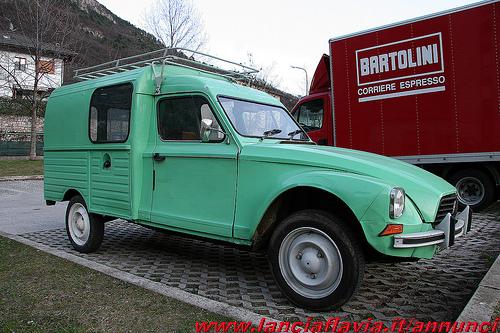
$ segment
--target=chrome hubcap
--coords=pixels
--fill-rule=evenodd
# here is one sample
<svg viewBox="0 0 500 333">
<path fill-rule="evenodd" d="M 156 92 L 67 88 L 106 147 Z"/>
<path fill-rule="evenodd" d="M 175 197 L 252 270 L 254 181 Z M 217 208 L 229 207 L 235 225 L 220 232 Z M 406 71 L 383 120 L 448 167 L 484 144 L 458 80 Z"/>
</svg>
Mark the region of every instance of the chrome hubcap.
<svg viewBox="0 0 500 333">
<path fill-rule="evenodd" d="M 68 227 L 70 235 L 73 241 L 77 244 L 82 246 L 87 242 L 89 237 L 90 231 L 90 221 L 89 216 L 87 211 L 83 205 L 79 203 L 75 203 L 70 209 L 68 216 Z"/>
<path fill-rule="evenodd" d="M 316 299 L 322 298 L 331 294 L 338 286 L 342 277 L 343 271 L 343 265 L 341 255 L 334 241 L 325 233 L 318 229 L 309 227 L 303 227 L 291 231 L 284 239 L 279 250 L 279 265 L 283 276 L 288 285 L 296 292 L 304 297 Z"/>
<path fill-rule="evenodd" d="M 79 231 L 83 232 L 84 228 L 84 222 L 82 217 L 78 218 L 78 219 L 76 223 L 76 227 L 77 227 Z"/>
<path fill-rule="evenodd" d="M 475 205 L 480 203 L 483 199 L 485 194 L 485 190 L 483 185 L 480 180 L 474 177 L 466 177 L 459 180 L 456 185 L 458 197 L 459 201 L 463 204 L 468 205 Z"/>
</svg>

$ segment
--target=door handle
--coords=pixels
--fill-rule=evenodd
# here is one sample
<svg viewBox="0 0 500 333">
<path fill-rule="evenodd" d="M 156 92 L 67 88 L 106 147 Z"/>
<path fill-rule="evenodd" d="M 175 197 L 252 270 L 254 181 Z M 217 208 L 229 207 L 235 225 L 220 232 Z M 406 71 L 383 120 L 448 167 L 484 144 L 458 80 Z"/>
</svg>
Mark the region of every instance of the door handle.
<svg viewBox="0 0 500 333">
<path fill-rule="evenodd" d="M 158 153 L 154 153 L 153 156 L 154 161 L 160 162 L 165 160 L 166 158 L 166 156 L 163 156 Z"/>
</svg>

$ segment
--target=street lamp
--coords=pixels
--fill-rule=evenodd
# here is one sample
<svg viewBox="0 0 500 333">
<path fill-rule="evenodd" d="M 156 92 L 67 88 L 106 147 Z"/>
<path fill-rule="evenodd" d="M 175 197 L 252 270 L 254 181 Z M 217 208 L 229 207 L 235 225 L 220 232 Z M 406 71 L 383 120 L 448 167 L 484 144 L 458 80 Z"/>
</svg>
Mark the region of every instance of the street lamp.
<svg viewBox="0 0 500 333">
<path fill-rule="evenodd" d="M 297 66 L 295 66 L 291 65 L 290 67 L 295 69 L 299 69 L 304 71 L 306 80 L 306 90 L 305 95 L 307 95 L 309 91 L 308 80 L 308 74 L 305 68 Z"/>
</svg>

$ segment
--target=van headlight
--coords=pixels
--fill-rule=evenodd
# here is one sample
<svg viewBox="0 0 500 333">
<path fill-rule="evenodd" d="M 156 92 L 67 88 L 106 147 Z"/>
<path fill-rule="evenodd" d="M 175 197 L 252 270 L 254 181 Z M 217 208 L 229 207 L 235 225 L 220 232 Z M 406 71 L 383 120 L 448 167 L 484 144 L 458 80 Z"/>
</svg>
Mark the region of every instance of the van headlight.
<svg viewBox="0 0 500 333">
<path fill-rule="evenodd" d="M 403 214 L 405 206 L 405 193 L 403 189 L 401 188 L 396 187 L 391 190 L 390 195 L 390 203 L 389 212 L 390 218 L 398 218 Z"/>
</svg>

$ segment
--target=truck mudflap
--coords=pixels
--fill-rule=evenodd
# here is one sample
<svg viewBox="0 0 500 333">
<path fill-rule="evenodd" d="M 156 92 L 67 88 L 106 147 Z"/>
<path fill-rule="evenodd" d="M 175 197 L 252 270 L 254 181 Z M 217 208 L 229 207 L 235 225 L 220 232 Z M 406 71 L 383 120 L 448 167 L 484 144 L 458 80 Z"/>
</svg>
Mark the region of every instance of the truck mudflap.
<svg viewBox="0 0 500 333">
<path fill-rule="evenodd" d="M 434 229 L 429 231 L 397 235 L 394 236 L 394 248 L 415 248 L 433 245 L 437 245 L 442 250 L 447 248 L 453 245 L 455 238 L 457 238 L 465 235 L 471 230 L 472 212 L 468 205 L 466 208 L 455 216 L 453 216 L 449 212 Z"/>
</svg>

